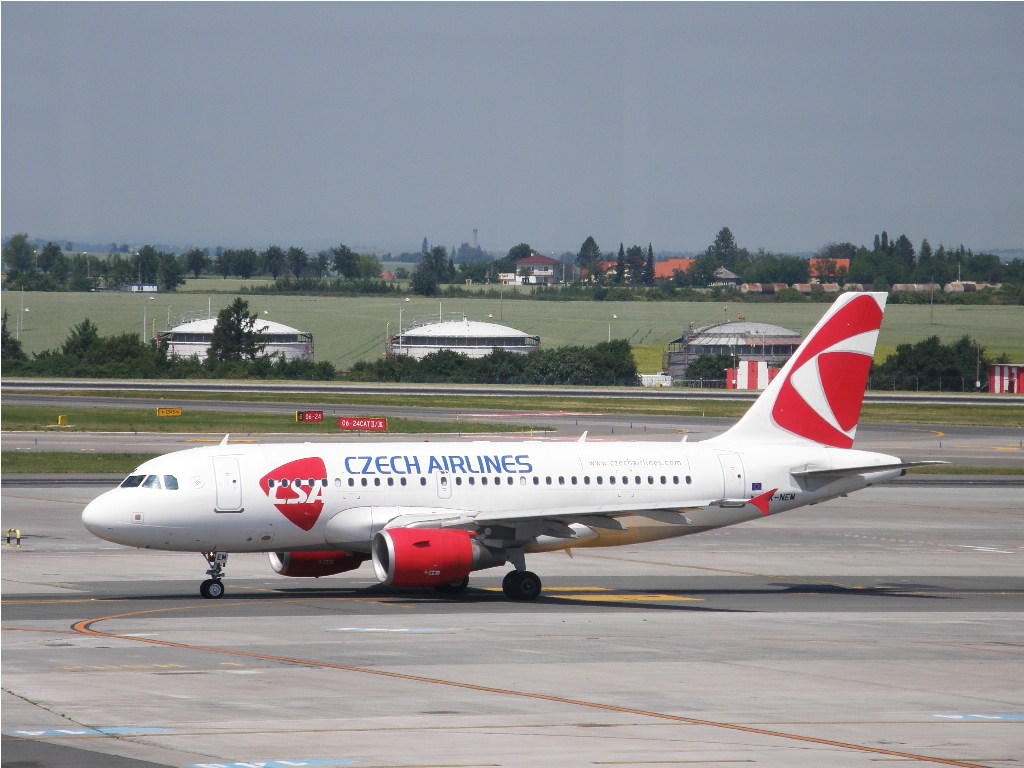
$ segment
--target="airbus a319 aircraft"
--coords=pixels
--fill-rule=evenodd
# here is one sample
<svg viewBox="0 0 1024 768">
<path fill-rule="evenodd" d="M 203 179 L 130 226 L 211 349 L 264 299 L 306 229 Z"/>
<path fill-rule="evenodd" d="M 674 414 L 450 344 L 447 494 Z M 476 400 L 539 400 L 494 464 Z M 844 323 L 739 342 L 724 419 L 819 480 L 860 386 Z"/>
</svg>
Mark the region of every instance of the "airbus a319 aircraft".
<svg viewBox="0 0 1024 768">
<path fill-rule="evenodd" d="M 100 538 L 136 548 L 202 552 L 209 566 L 199 592 L 204 598 L 221 598 L 227 555 L 233 552 L 268 552 L 272 568 L 284 576 L 321 577 L 353 570 L 369 559 L 379 581 L 396 588 L 429 587 L 452 593 L 466 589 L 470 572 L 512 564 L 502 583 L 505 594 L 513 600 L 532 600 L 542 592 L 541 579 L 525 567 L 527 553 L 650 542 L 704 532 L 814 504 L 896 478 L 916 462 L 851 448 L 886 299 L 885 293 L 847 293 L 838 298 L 781 371 L 736 425 L 717 437 L 701 442 L 588 442 L 585 434 L 576 442 L 382 442 L 231 445 L 226 438 L 220 445 L 174 452 L 143 463 L 116 488 L 93 500 L 83 511 L 84 527 Z"/>
</svg>

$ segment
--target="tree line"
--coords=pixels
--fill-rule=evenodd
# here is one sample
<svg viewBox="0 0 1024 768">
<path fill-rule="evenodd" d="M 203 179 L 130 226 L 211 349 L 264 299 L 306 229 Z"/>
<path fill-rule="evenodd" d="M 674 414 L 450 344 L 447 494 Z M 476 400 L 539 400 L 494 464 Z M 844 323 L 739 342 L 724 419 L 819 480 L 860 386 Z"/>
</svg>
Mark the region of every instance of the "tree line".
<svg viewBox="0 0 1024 768">
<path fill-rule="evenodd" d="M 447 349 L 432 353 L 419 360 L 405 356 L 387 356 L 376 361 L 356 363 L 349 372 L 338 372 L 332 363 L 297 359 L 287 360 L 278 355 L 266 355 L 256 323 L 258 316 L 249 312 L 248 303 L 240 297 L 219 312 L 206 358 L 170 356 L 166 340 L 151 343 L 143 341 L 139 334 L 126 332 L 107 337 L 100 336 L 96 325 L 87 318 L 72 328 L 60 348 L 27 356 L 7 327 L 8 315 L 5 309 L 0 327 L 4 372 L 8 375 L 109 378 L 195 378 L 441 382 L 462 383 L 636 386 L 639 382 L 637 368 L 628 341 L 616 340 L 591 347 L 574 346 L 540 350 L 524 356 L 499 349 L 478 360 Z"/>
<path fill-rule="evenodd" d="M 134 253 L 113 252 L 105 257 L 92 254 L 66 253 L 52 241 L 37 251 L 22 232 L 2 246 L 8 287 L 32 290 L 87 290 L 118 287 L 135 282 L 156 284 L 164 291 L 174 291 L 188 276 L 215 275 L 248 279 L 259 276 L 273 278 L 273 285 L 258 291 L 374 294 L 401 290 L 400 286 L 382 281 L 383 263 L 373 254 L 359 254 L 343 244 L 310 255 L 302 248 L 271 245 L 261 252 L 254 249 L 192 249 L 181 255 L 163 252 L 147 244 Z M 659 288 L 705 290 L 715 282 L 715 270 L 724 267 L 746 283 L 807 283 L 811 277 L 808 258 L 742 248 L 729 228 L 723 227 L 705 250 L 697 255 L 688 269 L 676 271 L 669 280 L 655 281 L 656 256 L 652 244 L 627 246 L 620 242 L 616 250 L 604 252 L 592 236 L 586 237 L 578 252 L 560 255 L 565 279 L 548 298 L 611 300 L 701 298 L 702 293 L 677 295 L 674 290 L 650 291 Z M 917 248 L 906 234 L 891 239 L 885 230 L 875 236 L 871 247 L 829 242 L 814 253 L 821 282 L 856 283 L 875 290 L 887 290 L 898 283 L 948 283 L 954 280 L 1003 285 L 1001 292 L 983 299 L 1024 304 L 1024 261 L 1018 258 L 1005 265 L 995 254 L 977 253 L 963 246 L 933 248 L 926 237 Z M 500 274 L 514 273 L 517 262 L 534 252 L 528 243 L 519 243 L 498 259 L 477 258 L 457 264 L 444 246 L 429 247 L 425 242 L 411 273 L 404 267 L 397 268 L 395 278 L 409 280 L 408 291 L 427 296 L 453 292 L 466 283 L 496 285 Z M 730 295 L 728 288 L 718 288 L 715 299 Z"/>
</svg>

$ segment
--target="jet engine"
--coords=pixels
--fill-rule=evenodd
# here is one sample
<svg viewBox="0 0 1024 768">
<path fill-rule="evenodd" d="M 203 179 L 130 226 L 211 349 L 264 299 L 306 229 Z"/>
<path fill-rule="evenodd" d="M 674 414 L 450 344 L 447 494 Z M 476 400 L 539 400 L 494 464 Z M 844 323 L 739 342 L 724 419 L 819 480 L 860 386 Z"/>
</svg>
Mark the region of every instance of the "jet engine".
<svg viewBox="0 0 1024 768">
<path fill-rule="evenodd" d="M 273 570 L 280 575 L 294 577 L 317 577 L 337 574 L 355 569 L 369 558 L 366 554 L 341 551 L 298 551 L 294 552 L 270 552 L 269 557 Z"/>
<path fill-rule="evenodd" d="M 475 534 L 460 530 L 396 528 L 379 531 L 373 537 L 372 556 L 376 577 L 385 585 L 396 587 L 427 587 L 453 584 L 466 579 L 471 571 L 502 565 L 505 561 L 504 553 L 494 553 L 476 540 Z"/>
</svg>

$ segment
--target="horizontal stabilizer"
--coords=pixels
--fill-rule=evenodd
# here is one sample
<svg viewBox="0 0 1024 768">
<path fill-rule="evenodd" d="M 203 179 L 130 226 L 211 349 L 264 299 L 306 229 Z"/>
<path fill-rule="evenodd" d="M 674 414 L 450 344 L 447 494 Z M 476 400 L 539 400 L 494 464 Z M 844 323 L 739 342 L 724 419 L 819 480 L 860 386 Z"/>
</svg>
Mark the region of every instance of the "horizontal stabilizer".
<svg viewBox="0 0 1024 768">
<path fill-rule="evenodd" d="M 910 461 L 894 463 L 835 468 L 820 468 L 808 467 L 803 469 L 790 471 L 792 475 L 799 478 L 828 477 L 838 477 L 863 474 L 867 473 L 924 466 L 948 464 L 944 461 Z"/>
</svg>

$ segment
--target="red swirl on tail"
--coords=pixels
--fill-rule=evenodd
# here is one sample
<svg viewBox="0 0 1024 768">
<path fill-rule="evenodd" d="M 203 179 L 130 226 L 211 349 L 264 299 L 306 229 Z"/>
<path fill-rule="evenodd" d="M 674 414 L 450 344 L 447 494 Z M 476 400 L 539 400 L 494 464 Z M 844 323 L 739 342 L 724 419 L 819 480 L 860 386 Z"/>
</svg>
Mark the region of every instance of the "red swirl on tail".
<svg viewBox="0 0 1024 768">
<path fill-rule="evenodd" d="M 877 301 L 871 295 L 860 295 L 850 301 L 838 311 L 806 341 L 785 377 L 771 411 L 772 420 L 780 428 L 805 439 L 833 447 L 851 448 L 859 417 L 877 333 L 881 325 L 883 312 Z"/>
</svg>

